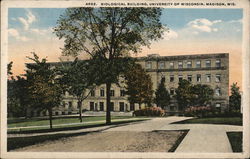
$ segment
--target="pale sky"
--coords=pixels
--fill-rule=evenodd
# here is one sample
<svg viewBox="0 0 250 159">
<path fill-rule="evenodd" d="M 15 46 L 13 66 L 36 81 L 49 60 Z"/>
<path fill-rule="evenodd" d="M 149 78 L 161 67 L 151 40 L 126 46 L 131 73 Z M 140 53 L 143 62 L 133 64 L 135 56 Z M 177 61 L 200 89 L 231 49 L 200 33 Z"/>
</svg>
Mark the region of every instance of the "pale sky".
<svg viewBox="0 0 250 159">
<path fill-rule="evenodd" d="M 162 23 L 168 27 L 171 31 L 165 33 L 163 39 L 156 42 L 153 42 L 150 48 L 145 48 L 136 56 L 146 56 L 147 54 L 156 53 L 163 56 L 174 55 L 179 55 L 211 53 L 229 53 L 230 59 L 230 84 L 237 81 L 241 87 L 242 79 L 242 66 L 241 62 L 242 50 L 242 9 L 177 9 L 164 9 L 161 18 Z M 18 75 L 24 72 L 25 66 L 24 64 L 31 61 L 27 60 L 26 56 L 31 56 L 30 52 L 36 52 L 41 58 L 46 57 L 51 62 L 60 60 L 58 59 L 61 55 L 61 49 L 63 46 L 63 41 L 60 41 L 55 35 L 52 28 L 56 26 L 57 18 L 63 13 L 65 9 L 61 8 L 9 8 L 8 13 L 8 60 L 13 62 L 13 71 L 14 75 Z"/>
</svg>

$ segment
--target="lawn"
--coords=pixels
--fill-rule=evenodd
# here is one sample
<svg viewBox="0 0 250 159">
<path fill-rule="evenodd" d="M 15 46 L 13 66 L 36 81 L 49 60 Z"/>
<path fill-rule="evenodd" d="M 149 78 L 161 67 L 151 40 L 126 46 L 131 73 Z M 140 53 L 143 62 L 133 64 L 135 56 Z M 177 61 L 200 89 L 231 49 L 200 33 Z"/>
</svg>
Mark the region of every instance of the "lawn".
<svg viewBox="0 0 250 159">
<path fill-rule="evenodd" d="M 19 127 L 37 126 L 42 126 L 49 125 L 49 121 L 48 118 L 36 118 L 26 119 L 14 118 L 10 118 L 12 119 L 8 119 L 8 128 Z M 75 117 L 64 117 L 54 118 L 52 121 L 53 125 L 63 124 L 76 123 L 80 123 L 78 116 L 73 116 Z M 107 118 L 104 116 L 89 116 L 87 117 L 83 117 L 83 122 L 99 121 L 104 120 Z M 128 116 L 114 116 L 110 119 L 129 119 L 134 117 Z"/>
<path fill-rule="evenodd" d="M 241 127 L 242 123 L 242 118 L 238 117 L 212 117 L 210 118 L 200 118 L 190 119 L 178 122 L 172 123 L 173 124 L 217 124 L 234 125 L 240 125 Z"/>
<path fill-rule="evenodd" d="M 227 132 L 227 135 L 229 139 L 230 143 L 232 147 L 233 152 L 242 152 L 242 132 Z"/>
<path fill-rule="evenodd" d="M 84 117 L 83 123 L 80 123 L 78 118 L 70 117 L 54 119 L 53 122 L 53 129 L 49 129 L 49 121 L 44 119 L 28 119 L 19 121 L 15 119 L 15 122 L 8 125 L 12 125 L 25 126 L 38 126 L 36 127 L 30 127 L 24 128 L 26 127 L 19 128 L 11 127 L 7 130 L 9 134 L 18 133 L 42 133 L 60 131 L 76 130 L 81 129 L 94 127 L 105 126 L 106 124 L 104 115 L 100 117 Z M 120 124 L 140 121 L 147 120 L 150 118 L 135 117 L 117 116 L 113 116 L 111 122 L 112 120 L 112 124 Z M 67 125 L 55 125 L 57 124 L 69 124 Z M 116 120 L 118 119 L 124 119 L 122 120 Z M 14 121 L 12 118 L 12 122 Z"/>
</svg>

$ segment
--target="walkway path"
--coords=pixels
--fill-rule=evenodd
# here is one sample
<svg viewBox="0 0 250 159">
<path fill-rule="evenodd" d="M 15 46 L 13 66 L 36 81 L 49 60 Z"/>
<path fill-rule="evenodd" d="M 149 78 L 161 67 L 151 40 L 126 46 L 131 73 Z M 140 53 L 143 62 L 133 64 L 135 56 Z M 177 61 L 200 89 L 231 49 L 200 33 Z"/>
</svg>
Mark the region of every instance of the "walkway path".
<svg viewBox="0 0 250 159">
<path fill-rule="evenodd" d="M 150 120 L 143 121 L 134 123 L 129 123 L 122 125 L 114 125 L 106 126 L 76 130 L 58 132 L 34 134 L 19 134 L 19 136 L 25 136 L 29 135 L 31 136 L 38 135 L 42 135 L 64 133 L 72 133 L 85 132 L 100 131 L 107 132 L 114 131 L 118 132 L 125 131 L 136 131 L 145 132 L 161 130 L 190 130 L 186 136 L 183 140 L 178 147 L 175 152 L 179 153 L 183 153 L 192 152 L 192 153 L 199 152 L 211 152 L 216 153 L 232 152 L 232 151 L 226 132 L 233 131 L 242 131 L 242 126 L 225 125 L 203 124 L 169 124 L 178 121 L 189 119 L 186 117 L 168 117 L 166 118 L 154 118 Z M 14 134 L 9 134 L 8 137 L 14 137 Z"/>
</svg>

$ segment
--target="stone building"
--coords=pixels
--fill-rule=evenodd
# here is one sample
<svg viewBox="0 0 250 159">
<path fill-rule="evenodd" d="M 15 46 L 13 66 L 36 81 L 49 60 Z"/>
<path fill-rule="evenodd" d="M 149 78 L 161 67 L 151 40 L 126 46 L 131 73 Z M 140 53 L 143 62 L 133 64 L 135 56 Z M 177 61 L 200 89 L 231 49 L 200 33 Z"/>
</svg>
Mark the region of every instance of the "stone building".
<svg viewBox="0 0 250 159">
<path fill-rule="evenodd" d="M 215 93 L 214 95 L 214 99 L 211 104 L 218 109 L 225 110 L 228 108 L 229 102 L 229 53 L 217 53 L 215 54 L 204 54 L 190 55 L 168 56 L 161 56 L 157 54 L 151 54 L 146 57 L 138 57 L 138 63 L 142 65 L 150 75 L 152 79 L 153 85 L 153 89 L 155 90 L 160 82 L 161 78 L 165 78 L 165 85 L 171 96 L 175 94 L 175 90 L 178 86 L 178 82 L 183 79 L 189 80 L 192 84 L 205 84 L 211 86 Z M 111 88 L 111 111 L 133 111 L 139 109 L 139 104 L 130 104 L 124 92 L 124 85 L 118 86 L 113 84 Z M 105 85 L 101 85 L 91 92 L 90 96 L 84 100 L 82 107 L 83 111 L 106 111 L 106 100 Z M 54 108 L 53 115 L 75 114 L 78 113 L 77 103 L 76 99 L 72 96 L 66 93 L 63 101 L 61 106 Z M 178 104 L 172 100 L 171 105 L 165 108 L 169 112 L 178 112 Z M 45 112 L 41 112 L 36 115 L 45 115 Z"/>
</svg>

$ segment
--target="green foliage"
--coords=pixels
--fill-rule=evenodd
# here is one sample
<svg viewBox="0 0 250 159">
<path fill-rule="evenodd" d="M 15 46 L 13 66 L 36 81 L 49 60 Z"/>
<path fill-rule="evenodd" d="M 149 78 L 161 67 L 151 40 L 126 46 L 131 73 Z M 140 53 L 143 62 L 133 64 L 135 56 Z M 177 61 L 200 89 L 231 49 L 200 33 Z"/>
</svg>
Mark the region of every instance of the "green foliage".
<svg viewBox="0 0 250 159">
<path fill-rule="evenodd" d="M 11 71 L 13 63 L 13 61 L 12 60 L 9 64 L 8 62 L 7 69 L 7 73 L 8 75 L 12 75 L 13 73 Z"/>
<path fill-rule="evenodd" d="M 17 79 L 13 78 L 10 80 L 8 80 L 7 95 L 7 104 L 8 116 L 12 116 L 17 117 L 26 116 L 26 111 L 29 104 L 29 94 L 27 86 L 27 81 L 25 78 L 18 76 L 15 78 Z"/>
<path fill-rule="evenodd" d="M 165 110 L 164 110 L 159 107 L 146 107 L 146 108 L 134 111 L 133 115 L 134 114 L 136 116 L 164 116 L 165 114 Z"/>
<path fill-rule="evenodd" d="M 148 75 L 144 69 L 139 64 L 135 64 L 130 66 L 130 70 L 129 68 L 124 74 L 126 87 L 126 92 L 124 92 L 128 95 L 128 99 L 130 103 L 138 103 L 139 105 L 139 106 L 143 103 L 150 104 L 152 103 L 153 95 L 152 85 L 153 85 L 150 75 Z"/>
<path fill-rule="evenodd" d="M 64 38 L 64 42 L 63 55 L 71 55 L 76 56 L 83 52 L 89 55 L 92 59 L 101 61 L 98 68 L 104 72 L 99 75 L 102 82 L 106 84 L 106 90 L 107 96 L 106 100 L 107 104 L 107 124 L 110 124 L 110 93 L 111 84 L 119 80 L 119 75 L 122 71 L 116 66 L 119 65 L 119 58 L 128 56 L 132 52 L 136 53 L 140 51 L 141 46 L 149 46 L 152 40 L 156 40 L 161 38 L 164 30 L 160 20 L 161 13 L 161 9 L 157 8 L 117 8 L 119 7 L 110 8 L 106 7 L 102 8 L 89 8 L 84 7 L 80 8 L 68 8 L 65 13 L 61 15 L 54 30 L 59 39 Z"/>
<path fill-rule="evenodd" d="M 240 89 L 238 85 L 237 87 L 237 83 L 233 83 L 231 86 L 231 96 L 229 98 L 229 107 L 230 111 L 240 112 L 241 106 L 241 98 Z"/>
<path fill-rule="evenodd" d="M 155 97 L 154 101 L 158 107 L 160 107 L 164 109 L 164 106 L 168 106 L 170 103 L 170 95 L 168 91 L 165 86 L 165 80 L 163 77 L 161 80 L 161 83 L 159 84 L 157 89 L 155 93 Z"/>
<path fill-rule="evenodd" d="M 177 89 L 176 90 L 176 99 L 177 99 L 180 110 L 184 110 L 186 107 L 191 106 L 205 106 L 211 104 L 211 100 L 213 99 L 214 92 L 212 88 L 210 86 L 206 85 L 199 84 L 195 85 L 192 85 L 189 81 L 185 80 L 181 80 Z"/>
<path fill-rule="evenodd" d="M 62 99 L 63 91 L 58 79 L 56 78 L 57 76 L 55 68 L 53 68 L 48 64 L 46 59 L 44 58 L 40 60 L 38 56 L 34 53 L 32 53 L 34 57 L 33 58 L 27 57 L 31 60 L 36 63 L 28 64 L 27 65 L 26 75 L 28 84 L 28 89 L 30 93 L 31 106 L 34 108 L 42 110 L 48 110 L 49 112 L 51 129 L 52 127 L 52 108 L 56 106 L 60 105 Z"/>
</svg>

